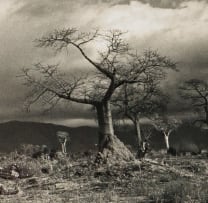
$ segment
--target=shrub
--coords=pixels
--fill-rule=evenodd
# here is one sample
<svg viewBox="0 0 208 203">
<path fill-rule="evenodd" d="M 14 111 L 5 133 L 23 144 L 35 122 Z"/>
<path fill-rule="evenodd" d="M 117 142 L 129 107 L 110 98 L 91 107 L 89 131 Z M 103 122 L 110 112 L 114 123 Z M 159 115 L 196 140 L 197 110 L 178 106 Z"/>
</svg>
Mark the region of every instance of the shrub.
<svg viewBox="0 0 208 203">
<path fill-rule="evenodd" d="M 170 203 L 174 202 L 177 203 L 184 202 L 186 197 L 186 194 L 184 182 L 176 181 L 172 181 L 174 182 L 168 183 L 163 192 L 161 200 L 162 199 L 163 199 L 165 203 Z"/>
<path fill-rule="evenodd" d="M 30 157 L 36 152 L 39 151 L 41 147 L 39 145 L 25 144 L 21 144 L 17 149 L 17 153 L 21 155 L 31 156 Z"/>
<path fill-rule="evenodd" d="M 171 203 L 179 203 L 186 202 L 187 198 L 190 193 L 192 186 L 188 183 L 184 181 L 177 180 L 175 181 L 167 182 L 163 187 L 163 189 L 159 190 L 158 189 L 151 194 L 149 196 L 152 202 Z"/>
</svg>

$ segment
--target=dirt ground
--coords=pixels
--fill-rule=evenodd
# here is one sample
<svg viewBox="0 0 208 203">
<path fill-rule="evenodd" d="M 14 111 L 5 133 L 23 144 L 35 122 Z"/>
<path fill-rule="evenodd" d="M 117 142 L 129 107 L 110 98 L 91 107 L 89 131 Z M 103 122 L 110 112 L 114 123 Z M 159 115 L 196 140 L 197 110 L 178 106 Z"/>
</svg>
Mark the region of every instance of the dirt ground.
<svg viewBox="0 0 208 203">
<path fill-rule="evenodd" d="M 194 156 L 189 155 L 176 157 L 169 156 L 161 152 L 151 152 L 143 161 L 136 160 L 131 162 L 125 163 L 98 165 L 94 165 L 95 154 L 86 154 L 72 155 L 68 157 L 60 156 L 55 160 L 52 161 L 41 158 L 35 159 L 23 154 L 12 153 L 8 155 L 2 155 L 0 158 L 0 202 L 5 203 L 27 203 L 31 202 L 40 203 L 69 203 L 98 203 L 121 202 L 125 203 L 152 202 L 193 202 L 208 203 L 208 159 L 205 154 Z M 15 175 L 15 169 L 11 170 L 11 165 L 15 165 L 19 170 Z M 10 166 L 7 176 L 5 174 Z"/>
</svg>

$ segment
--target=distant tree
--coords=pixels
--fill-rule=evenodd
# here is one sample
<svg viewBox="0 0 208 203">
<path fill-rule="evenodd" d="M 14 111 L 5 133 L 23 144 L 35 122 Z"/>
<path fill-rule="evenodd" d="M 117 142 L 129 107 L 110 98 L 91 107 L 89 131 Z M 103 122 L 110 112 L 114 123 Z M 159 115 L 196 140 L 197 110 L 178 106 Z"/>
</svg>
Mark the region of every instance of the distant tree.
<svg viewBox="0 0 208 203">
<path fill-rule="evenodd" d="M 104 153 L 105 148 L 113 154 L 127 159 L 127 154 L 130 156 L 125 149 L 119 153 L 115 147 L 116 138 L 114 135 L 114 131 L 112 119 L 110 101 L 116 89 L 125 84 L 144 83 L 149 80 L 150 71 L 160 67 L 175 67 L 175 64 L 171 62 L 168 58 L 160 56 L 158 53 L 150 51 L 141 56 L 134 54 L 129 54 L 129 47 L 123 37 L 123 32 L 116 30 L 100 33 L 97 29 L 93 32 L 79 32 L 77 29 L 71 28 L 69 29 L 57 30 L 46 36 L 38 40 L 38 46 L 43 47 L 53 47 L 56 51 L 60 51 L 66 48 L 71 47 L 78 51 L 80 54 L 94 69 L 91 74 L 85 77 L 80 77 L 76 76 L 70 77 L 58 72 L 58 66 L 37 64 L 35 67 L 35 75 L 31 68 L 23 69 L 23 76 L 25 79 L 26 83 L 31 89 L 30 93 L 27 99 L 27 107 L 39 100 L 43 100 L 47 104 L 53 107 L 61 100 L 70 101 L 94 106 L 96 110 L 99 129 L 99 144 L 98 142 L 99 152 Z M 97 43 L 102 48 L 98 52 L 98 59 L 94 60 L 90 55 L 91 52 L 88 51 L 89 45 L 94 45 Z"/>
<path fill-rule="evenodd" d="M 130 84 L 126 84 L 121 88 L 119 93 L 115 99 L 114 97 L 113 103 L 116 108 L 117 106 L 116 114 L 120 115 L 121 117 L 125 119 L 126 118 L 132 121 L 133 124 L 135 129 L 135 133 L 137 137 L 137 142 L 138 148 L 142 147 L 142 141 L 145 139 L 142 136 L 140 122 L 141 118 L 148 118 L 152 116 L 152 115 L 156 113 L 165 112 L 166 110 L 167 105 L 168 101 L 168 95 L 164 94 L 159 88 L 158 84 L 162 78 L 164 74 L 162 69 L 161 68 L 160 72 L 156 72 L 148 82 L 144 84 L 136 84 L 132 85 Z"/>
<path fill-rule="evenodd" d="M 208 84 L 206 81 L 198 79 L 191 79 L 184 82 L 179 87 L 179 91 L 181 96 L 186 100 L 190 101 L 193 109 L 200 114 L 202 113 L 204 114 L 204 118 L 196 120 L 195 123 L 198 122 L 202 124 L 204 123 L 204 124 L 208 125 Z"/>
<path fill-rule="evenodd" d="M 154 130 L 154 126 L 153 126 L 150 124 L 144 124 L 142 125 L 141 126 L 141 132 L 143 140 L 148 141 L 146 142 L 150 142 L 151 137 L 152 138 Z"/>
<path fill-rule="evenodd" d="M 170 149 L 169 138 L 172 132 L 178 128 L 180 126 L 181 122 L 181 121 L 175 118 L 171 118 L 167 116 L 156 116 L 153 121 L 153 124 L 155 128 L 163 133 L 166 147 L 167 151 Z"/>
<path fill-rule="evenodd" d="M 70 140 L 69 133 L 64 131 L 57 131 L 57 133 L 56 134 L 60 144 L 61 144 L 62 153 L 65 155 L 67 154 L 66 146 L 67 142 L 71 141 Z"/>
<path fill-rule="evenodd" d="M 140 145 L 137 151 L 136 157 L 140 159 L 144 158 L 147 152 L 151 151 L 150 140 L 153 134 L 153 129 L 154 129 L 152 125 L 142 125 L 141 128 L 142 140 Z"/>
</svg>

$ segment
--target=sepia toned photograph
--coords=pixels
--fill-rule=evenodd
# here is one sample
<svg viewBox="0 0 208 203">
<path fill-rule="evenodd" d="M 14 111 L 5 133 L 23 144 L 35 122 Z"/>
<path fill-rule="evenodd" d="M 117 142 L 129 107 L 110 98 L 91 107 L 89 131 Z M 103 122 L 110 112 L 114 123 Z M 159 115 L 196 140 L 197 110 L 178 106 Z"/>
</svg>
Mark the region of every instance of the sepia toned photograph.
<svg viewBox="0 0 208 203">
<path fill-rule="evenodd" d="M 208 203 L 208 0 L 0 0 L 0 199 L 0 203 Z"/>
</svg>

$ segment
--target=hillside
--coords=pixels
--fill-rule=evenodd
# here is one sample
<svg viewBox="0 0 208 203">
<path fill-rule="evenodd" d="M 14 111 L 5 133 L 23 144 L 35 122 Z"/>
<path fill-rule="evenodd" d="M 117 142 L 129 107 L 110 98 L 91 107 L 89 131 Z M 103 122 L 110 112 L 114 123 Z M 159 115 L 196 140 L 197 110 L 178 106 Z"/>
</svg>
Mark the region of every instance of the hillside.
<svg viewBox="0 0 208 203">
<path fill-rule="evenodd" d="M 82 126 L 73 128 L 60 125 L 57 125 L 49 123 L 28 122 L 14 121 L 10 121 L 5 123 L 0 123 L 0 152 L 8 152 L 12 151 L 20 145 L 20 144 L 25 143 L 37 145 L 41 145 L 44 144 L 55 149 L 58 145 L 58 141 L 56 135 L 56 131 L 64 131 L 68 132 L 71 138 L 71 142 L 69 144 L 68 149 L 73 152 L 80 151 L 85 151 L 89 149 L 95 149 L 95 145 L 97 142 L 97 128 L 95 127 Z M 129 136 L 128 133 L 119 133 L 121 140 L 128 144 L 132 144 L 135 142 L 133 136 Z"/>
<path fill-rule="evenodd" d="M 96 132 L 97 132 L 96 128 L 84 126 L 84 127 L 71 128 L 69 127 L 47 123 L 26 122 L 14 121 L 3 123 L 0 124 L 0 151 L 4 151 L 6 152 L 11 151 L 19 145 L 23 143 L 35 144 L 40 145 L 44 144 L 50 147 L 58 147 L 58 141 L 56 135 L 56 131 L 65 131 L 69 132 L 71 138 L 70 149 L 74 151 L 84 148 L 92 147 L 96 142 Z"/>
<path fill-rule="evenodd" d="M 58 125 L 47 123 L 28 122 L 12 121 L 9 122 L 3 123 L 0 124 L 0 152 L 8 152 L 12 151 L 16 148 L 21 144 L 24 143 L 41 145 L 44 144 L 55 148 L 60 145 L 58 145 L 58 141 L 56 136 L 56 132 L 61 130 L 69 132 L 71 139 L 68 149 L 72 152 L 81 151 L 85 151 L 89 149 L 95 149 L 95 145 L 97 142 L 97 127 L 90 127 L 86 126 L 76 127 L 75 128 Z M 185 142 L 192 142 L 198 145 L 202 145 L 207 147 L 208 143 L 208 139 L 207 132 L 203 132 L 196 128 L 184 125 L 179 128 L 177 132 L 173 133 L 170 139 L 171 145 L 178 145 Z M 131 126 L 126 126 L 124 127 L 120 127 L 116 130 L 116 134 L 125 144 L 135 146 L 136 141 L 133 130 Z M 155 149 L 159 149 L 164 147 L 163 136 L 158 132 L 154 132 L 154 136 L 153 136 L 151 141 L 152 145 Z"/>
</svg>

